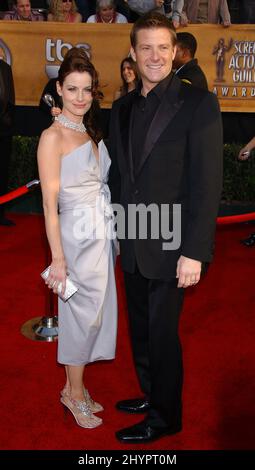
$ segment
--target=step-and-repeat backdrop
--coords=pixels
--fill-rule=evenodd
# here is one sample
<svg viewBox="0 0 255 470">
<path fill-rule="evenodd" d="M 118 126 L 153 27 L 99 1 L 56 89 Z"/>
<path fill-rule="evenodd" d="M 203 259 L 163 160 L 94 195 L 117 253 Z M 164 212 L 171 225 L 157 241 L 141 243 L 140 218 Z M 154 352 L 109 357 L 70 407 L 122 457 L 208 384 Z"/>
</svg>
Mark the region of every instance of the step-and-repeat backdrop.
<svg viewBox="0 0 255 470">
<path fill-rule="evenodd" d="M 15 82 L 16 102 L 20 105 L 37 105 L 43 89 L 49 79 L 56 76 L 60 64 L 67 50 L 73 46 L 84 47 L 99 73 L 102 90 L 104 94 L 103 107 L 107 108 L 111 107 L 115 92 L 120 88 L 120 73 L 119 66 L 122 59 L 128 55 L 130 45 L 129 40 L 130 24 L 113 25 L 95 24 L 77 24 L 0 21 L 0 54 L 12 67 Z M 224 28 L 219 25 L 191 25 L 183 30 L 191 32 L 196 38 L 198 43 L 197 58 L 208 79 L 209 89 L 218 96 L 222 111 L 228 111 L 255 112 L 255 25 L 233 25 L 229 28 Z"/>
</svg>

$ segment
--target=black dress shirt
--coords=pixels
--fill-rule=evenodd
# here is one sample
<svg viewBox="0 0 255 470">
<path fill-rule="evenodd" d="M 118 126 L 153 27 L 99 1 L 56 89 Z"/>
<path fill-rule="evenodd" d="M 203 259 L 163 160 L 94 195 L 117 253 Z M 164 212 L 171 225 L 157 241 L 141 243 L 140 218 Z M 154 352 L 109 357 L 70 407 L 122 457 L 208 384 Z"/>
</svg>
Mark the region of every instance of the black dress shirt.
<svg viewBox="0 0 255 470">
<path fill-rule="evenodd" d="M 141 93 L 142 83 L 140 82 L 136 90 L 136 94 L 132 111 L 131 120 L 131 135 L 132 155 L 135 174 L 139 163 L 139 159 L 141 155 L 148 130 L 155 114 L 163 98 L 164 92 L 168 87 L 173 76 L 173 74 L 171 73 L 157 85 L 144 97 Z"/>
</svg>

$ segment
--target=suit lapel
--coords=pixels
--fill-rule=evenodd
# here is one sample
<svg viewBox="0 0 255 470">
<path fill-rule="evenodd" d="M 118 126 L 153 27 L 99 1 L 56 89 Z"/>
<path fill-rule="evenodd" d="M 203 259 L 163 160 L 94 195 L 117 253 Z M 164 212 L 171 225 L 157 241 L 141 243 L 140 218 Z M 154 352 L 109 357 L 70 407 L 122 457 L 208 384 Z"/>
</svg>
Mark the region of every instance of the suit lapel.
<svg viewBox="0 0 255 470">
<path fill-rule="evenodd" d="M 119 113 L 120 130 L 123 153 L 127 161 L 128 167 L 130 172 L 131 180 L 134 181 L 134 172 L 132 154 L 132 144 L 131 139 L 132 123 L 133 105 L 135 93 L 131 93 L 126 97 L 129 98 L 126 102 L 121 105 Z"/>
<path fill-rule="evenodd" d="M 185 71 L 185 73 L 191 69 L 196 65 L 198 65 L 198 63 L 197 59 L 192 59 L 184 65 L 180 71 L 181 73 L 181 71 Z M 178 72 L 177 75 L 178 77 Z"/>
<path fill-rule="evenodd" d="M 174 117 L 177 112 L 183 104 L 183 100 L 180 99 L 179 94 L 181 83 L 177 77 L 173 76 L 168 88 L 166 91 L 150 125 L 146 138 L 142 153 L 137 170 L 136 175 L 140 172 L 146 160 L 151 152 L 153 148 L 160 136 L 171 121 Z"/>
</svg>

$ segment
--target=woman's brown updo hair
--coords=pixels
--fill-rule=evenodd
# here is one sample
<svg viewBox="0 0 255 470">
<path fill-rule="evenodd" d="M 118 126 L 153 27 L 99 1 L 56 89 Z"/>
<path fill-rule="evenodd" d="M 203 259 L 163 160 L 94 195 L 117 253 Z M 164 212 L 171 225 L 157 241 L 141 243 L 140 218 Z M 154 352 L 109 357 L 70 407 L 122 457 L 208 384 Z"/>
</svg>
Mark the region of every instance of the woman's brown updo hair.
<svg viewBox="0 0 255 470">
<path fill-rule="evenodd" d="M 91 76 L 92 80 L 92 91 L 91 91 L 93 99 L 91 107 L 88 112 L 84 116 L 83 121 L 88 133 L 95 143 L 98 144 L 102 137 L 102 132 L 98 124 L 100 119 L 99 114 L 100 111 L 99 100 L 102 99 L 103 95 L 99 88 L 98 74 L 93 65 L 90 61 L 85 50 L 82 48 L 73 47 L 67 52 L 61 65 L 58 74 L 58 80 L 61 87 L 63 86 L 64 81 L 68 75 L 74 72 L 87 72 Z"/>
</svg>

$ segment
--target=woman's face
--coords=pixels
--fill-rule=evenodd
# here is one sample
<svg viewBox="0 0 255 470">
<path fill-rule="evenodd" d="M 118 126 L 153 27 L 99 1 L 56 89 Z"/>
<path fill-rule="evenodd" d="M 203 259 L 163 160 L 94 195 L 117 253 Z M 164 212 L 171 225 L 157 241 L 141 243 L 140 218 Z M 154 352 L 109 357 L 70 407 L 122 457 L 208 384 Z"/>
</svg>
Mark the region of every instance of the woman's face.
<svg viewBox="0 0 255 470">
<path fill-rule="evenodd" d="M 126 83 L 130 83 L 134 81 L 136 77 L 135 78 L 135 74 L 132 68 L 131 67 L 130 63 L 127 61 L 125 61 L 122 66 L 122 74 L 123 78 Z"/>
<path fill-rule="evenodd" d="M 107 6 L 100 8 L 99 13 L 103 21 L 108 23 L 109 22 L 113 19 L 114 13 L 114 7 L 110 6 Z"/>
<path fill-rule="evenodd" d="M 72 7 L 72 0 L 60 0 L 62 1 L 63 11 L 65 13 L 69 13 Z"/>
<path fill-rule="evenodd" d="M 89 73 L 85 72 L 71 72 L 65 79 L 62 88 L 57 81 L 57 90 L 63 101 L 63 113 L 72 120 L 80 120 L 89 110 L 91 106 L 93 100 L 92 93 L 92 79 Z"/>
</svg>

